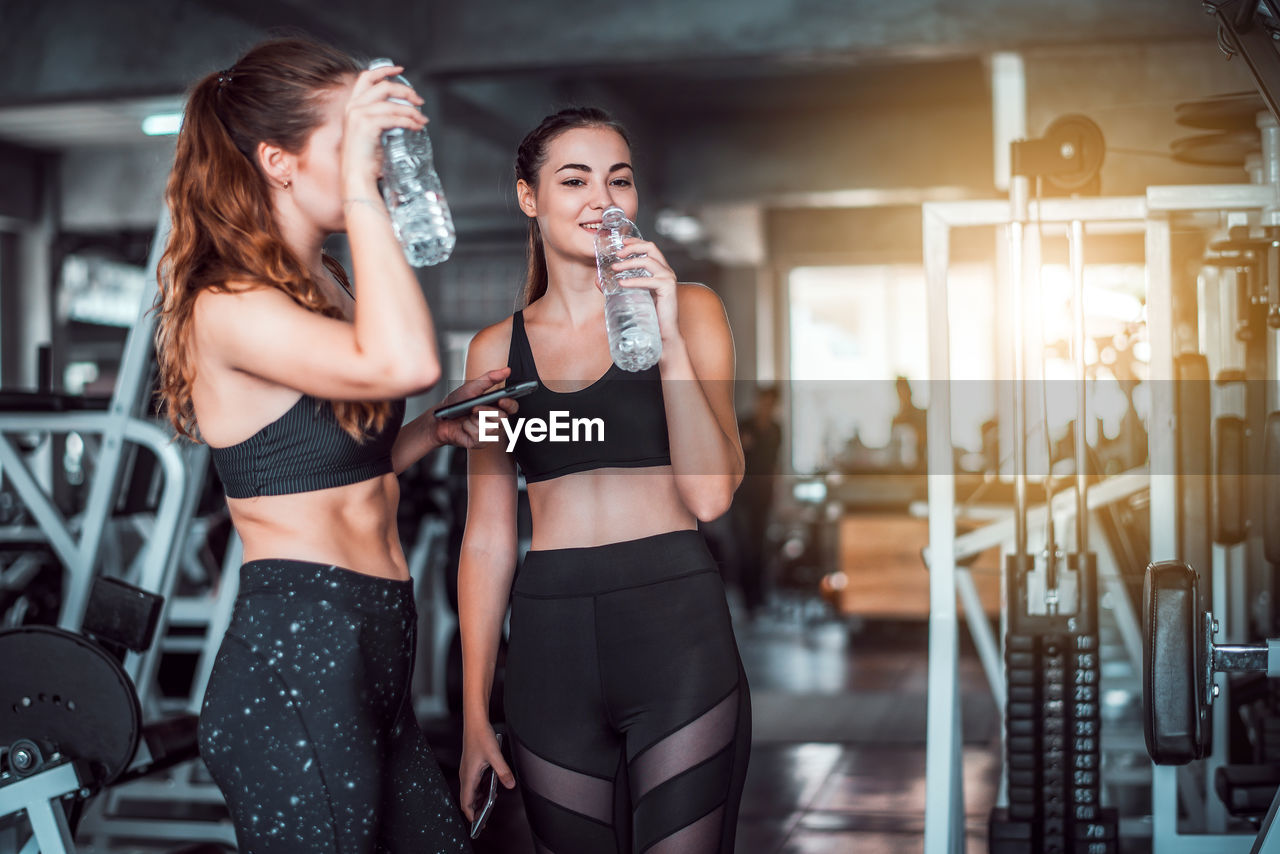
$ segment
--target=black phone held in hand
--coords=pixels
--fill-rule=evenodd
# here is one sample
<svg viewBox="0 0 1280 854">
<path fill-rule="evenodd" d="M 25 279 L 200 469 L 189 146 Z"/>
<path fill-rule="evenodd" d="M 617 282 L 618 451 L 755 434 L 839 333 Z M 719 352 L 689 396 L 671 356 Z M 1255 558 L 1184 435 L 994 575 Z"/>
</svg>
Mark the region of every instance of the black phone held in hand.
<svg viewBox="0 0 1280 854">
<path fill-rule="evenodd" d="M 492 766 L 487 766 L 481 776 L 476 798 L 473 804 L 473 813 L 475 817 L 471 823 L 470 838 L 476 839 L 487 823 L 496 802 L 499 782 Z M 499 748 L 501 748 L 503 737 L 501 733 L 497 733 L 496 737 Z"/>
<path fill-rule="evenodd" d="M 515 399 L 525 396 L 535 390 L 539 384 L 537 380 L 528 380 L 512 386 L 496 389 L 471 398 L 460 401 L 437 408 L 433 413 L 436 418 L 440 420 L 464 417 L 475 407 L 491 404 L 505 398 Z"/>
</svg>

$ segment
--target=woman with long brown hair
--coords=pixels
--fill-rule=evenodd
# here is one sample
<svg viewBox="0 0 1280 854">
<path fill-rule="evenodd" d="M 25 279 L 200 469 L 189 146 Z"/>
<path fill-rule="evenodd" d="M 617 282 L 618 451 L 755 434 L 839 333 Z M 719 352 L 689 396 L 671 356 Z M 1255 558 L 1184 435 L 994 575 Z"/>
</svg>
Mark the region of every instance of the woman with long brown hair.
<svg viewBox="0 0 1280 854">
<path fill-rule="evenodd" d="M 473 444 L 475 423 L 438 423 L 428 415 L 401 427 L 405 396 L 428 390 L 441 376 L 431 314 L 377 192 L 382 131 L 425 126 L 415 91 L 390 79 L 399 67 L 366 71 L 340 51 L 308 40 L 282 39 L 256 45 L 231 67 L 201 79 L 190 93 L 167 193 L 173 224 L 161 265 L 157 341 L 162 397 L 178 433 L 209 443 L 244 550 L 239 596 L 206 693 L 199 729 L 200 752 L 227 800 L 241 852 L 455 852 L 468 850 L 467 835 L 416 721 L 409 695 L 416 623 L 412 586 L 396 529 L 397 473 L 441 443 Z M 321 251 L 327 235 L 345 231 L 350 239 L 357 300 L 341 264 Z M 485 373 L 450 397 L 471 396 L 505 378 L 504 370 Z"/>
<path fill-rule="evenodd" d="M 617 206 L 632 220 L 639 203 L 625 130 L 601 110 L 575 107 L 548 117 L 519 145 L 516 161 L 516 197 L 529 222 L 529 260 L 524 309 L 476 334 L 468 353 L 468 375 L 481 378 L 496 364 L 511 367 L 511 383 L 536 378 L 541 387 L 520 401 L 525 421 L 560 414 L 602 422 L 604 435 L 566 444 L 534 439 L 530 429 L 509 454 L 505 444 L 484 444 L 469 452 L 469 504 L 458 579 L 464 671 L 464 745 L 461 774 L 463 810 L 470 816 L 473 790 L 486 764 L 514 786 L 487 714 L 502 621 L 511 597 L 510 634 L 505 670 L 506 723 L 537 850 L 568 854 L 700 854 L 731 852 L 750 743 L 750 702 L 718 570 L 695 526 L 727 511 L 744 469 L 733 404 L 734 351 L 724 308 L 713 290 L 679 281 L 656 244 L 633 239 L 617 269 L 644 270 L 648 277 L 626 279 L 626 286 L 648 288 L 654 296 L 663 349 L 658 365 L 630 375 L 611 363 L 593 243 L 607 209 Z M 532 518 L 532 546 L 516 576 L 516 467 L 525 475 Z"/>
</svg>

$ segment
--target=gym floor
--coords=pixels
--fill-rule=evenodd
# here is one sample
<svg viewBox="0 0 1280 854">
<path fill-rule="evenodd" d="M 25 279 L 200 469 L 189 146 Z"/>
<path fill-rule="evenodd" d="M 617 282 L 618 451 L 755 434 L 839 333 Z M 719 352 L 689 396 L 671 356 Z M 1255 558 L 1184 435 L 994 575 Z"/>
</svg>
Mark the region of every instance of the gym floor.
<svg viewBox="0 0 1280 854">
<path fill-rule="evenodd" d="M 856 850 L 860 854 L 906 854 L 922 851 L 925 804 L 925 703 L 927 679 L 927 631 L 923 623 L 867 622 L 856 628 L 808 615 L 799 607 L 776 609 L 752 622 L 736 620 L 736 630 L 753 697 L 753 748 L 739 822 L 738 854 L 805 854 Z M 999 719 L 976 655 L 962 645 L 960 659 L 965 748 L 965 793 L 968 853 L 986 852 L 987 821 L 999 784 Z M 486 830 L 476 845 L 476 854 L 535 854 L 517 793 L 504 793 Z M 456 778 L 457 749 L 438 724 L 427 726 L 447 776 Z"/>
</svg>

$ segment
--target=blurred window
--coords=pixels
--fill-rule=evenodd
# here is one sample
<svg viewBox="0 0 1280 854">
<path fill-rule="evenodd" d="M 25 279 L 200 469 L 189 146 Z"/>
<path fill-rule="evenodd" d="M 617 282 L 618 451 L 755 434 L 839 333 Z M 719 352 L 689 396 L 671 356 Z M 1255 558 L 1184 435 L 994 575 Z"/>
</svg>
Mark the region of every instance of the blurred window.
<svg viewBox="0 0 1280 854">
<path fill-rule="evenodd" d="M 924 270 L 920 265 L 796 267 L 789 274 L 790 405 L 792 464 L 797 474 L 829 469 L 835 457 L 862 454 L 873 469 L 879 452 L 887 458 L 894 418 L 900 409 L 894 379 L 902 375 L 911 382 L 913 406 L 927 409 L 929 398 L 929 358 Z M 997 407 L 994 383 L 996 356 L 993 272 L 987 264 L 954 264 L 948 272 L 951 294 L 951 373 L 953 383 L 963 383 L 962 393 L 952 393 L 954 444 L 974 452 L 982 448 L 982 424 L 993 417 Z"/>
</svg>

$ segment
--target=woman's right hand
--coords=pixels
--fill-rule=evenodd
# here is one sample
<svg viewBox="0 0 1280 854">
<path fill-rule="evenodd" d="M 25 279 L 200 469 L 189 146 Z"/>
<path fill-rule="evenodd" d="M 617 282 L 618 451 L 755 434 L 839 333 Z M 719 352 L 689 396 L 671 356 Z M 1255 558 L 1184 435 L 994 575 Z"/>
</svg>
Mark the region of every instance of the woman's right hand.
<svg viewBox="0 0 1280 854">
<path fill-rule="evenodd" d="M 505 788 L 512 789 L 515 785 L 515 779 L 503 756 L 494 732 L 486 719 L 473 726 L 464 724 L 463 747 L 460 769 L 460 798 L 462 810 L 469 823 L 474 821 L 476 803 L 479 798 L 482 803 L 487 794 L 478 791 L 480 781 L 486 767 L 492 767 Z"/>
<path fill-rule="evenodd" d="M 362 72 L 357 77 L 346 106 L 341 161 L 344 189 L 348 191 L 367 191 L 375 187 L 381 168 L 381 133 L 394 128 L 421 130 L 429 121 L 419 108 L 425 102 L 411 87 L 390 79 L 404 70 L 399 66 L 387 66 Z M 402 104 L 388 100 L 394 97 L 410 103 Z"/>
</svg>

